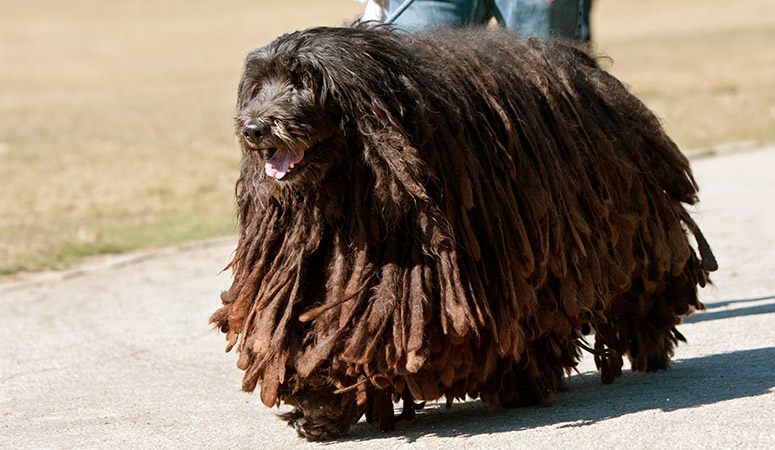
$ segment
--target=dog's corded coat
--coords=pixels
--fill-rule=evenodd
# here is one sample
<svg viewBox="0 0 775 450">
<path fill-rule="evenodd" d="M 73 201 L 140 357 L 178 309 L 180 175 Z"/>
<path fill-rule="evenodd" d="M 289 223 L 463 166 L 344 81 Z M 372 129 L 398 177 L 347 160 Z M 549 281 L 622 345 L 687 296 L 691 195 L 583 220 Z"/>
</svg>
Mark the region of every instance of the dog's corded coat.
<svg viewBox="0 0 775 450">
<path fill-rule="evenodd" d="M 222 296 L 224 306 L 211 317 L 239 352 L 238 367 L 245 370 L 243 389 L 250 391 L 260 384 L 262 401 L 269 407 L 286 401 L 297 408 L 285 418 L 309 439 L 341 437 L 364 412 L 383 429 L 393 428 L 392 402 L 404 399 L 403 419 L 413 416 L 414 401 L 478 397 L 488 404 L 517 405 L 539 403 L 559 389 L 565 372 L 576 366 L 584 334 L 595 331 L 595 358 L 605 383 L 619 377 L 625 354 L 638 372 L 666 368 L 680 334 L 675 328 L 681 316 L 703 307 L 695 292 L 716 266 L 710 248 L 684 207 L 697 202 L 697 188 L 688 163 L 651 112 L 582 50 L 563 43 L 522 40 L 503 30 L 457 30 L 411 35 L 359 25 L 352 28 L 319 28 L 290 34 L 249 55 L 239 91 L 237 126 L 243 149 L 241 175 L 237 185 L 240 230 L 239 243 L 231 265 L 235 282 Z M 691 247 L 687 231 L 696 238 L 697 252 Z"/>
</svg>

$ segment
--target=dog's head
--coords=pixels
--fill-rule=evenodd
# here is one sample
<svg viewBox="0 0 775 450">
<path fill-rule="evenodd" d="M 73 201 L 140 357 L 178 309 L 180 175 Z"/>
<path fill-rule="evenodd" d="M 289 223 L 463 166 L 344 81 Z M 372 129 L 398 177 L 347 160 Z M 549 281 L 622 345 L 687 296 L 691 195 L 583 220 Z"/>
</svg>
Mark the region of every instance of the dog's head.
<svg viewBox="0 0 775 450">
<path fill-rule="evenodd" d="M 274 193 L 289 187 L 297 192 L 320 184 L 331 171 L 342 168 L 341 174 L 361 170 L 374 186 L 383 204 L 398 213 L 407 205 L 424 196 L 424 164 L 418 152 L 416 142 L 426 137 L 436 127 L 427 115 L 435 109 L 437 82 L 433 80 L 435 70 L 417 70 L 423 63 L 412 51 L 411 38 L 400 36 L 389 28 L 357 25 L 344 28 L 315 28 L 282 36 L 270 44 L 249 54 L 239 88 L 236 123 L 236 132 L 243 149 L 243 181 L 273 188 L 260 192 Z"/>
<path fill-rule="evenodd" d="M 317 180 L 329 169 L 335 156 L 332 147 L 337 147 L 341 138 L 339 113 L 332 103 L 328 101 L 320 82 L 320 74 L 315 70 L 309 58 L 315 55 L 300 46 L 295 34 L 281 37 L 275 42 L 248 55 L 239 88 L 236 122 L 236 133 L 245 152 L 245 158 L 255 164 L 263 164 L 264 174 L 283 184 Z"/>
</svg>

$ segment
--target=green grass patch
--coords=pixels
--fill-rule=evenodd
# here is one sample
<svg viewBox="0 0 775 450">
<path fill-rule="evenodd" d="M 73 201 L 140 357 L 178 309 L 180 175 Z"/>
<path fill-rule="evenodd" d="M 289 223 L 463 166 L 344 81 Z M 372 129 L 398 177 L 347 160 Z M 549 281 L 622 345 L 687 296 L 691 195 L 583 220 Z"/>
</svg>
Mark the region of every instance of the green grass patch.
<svg viewBox="0 0 775 450">
<path fill-rule="evenodd" d="M 229 211 L 220 211 L 212 214 L 186 215 L 171 214 L 148 223 L 129 225 L 89 225 L 69 230 L 66 234 L 60 229 L 59 235 L 66 236 L 47 239 L 46 246 L 35 246 L 23 248 L 13 257 L 0 260 L 0 275 L 6 275 L 21 271 L 65 268 L 87 257 L 98 255 L 116 254 L 141 249 L 157 248 L 176 243 L 196 241 L 218 236 L 233 234 L 236 229 L 236 217 Z M 52 231 L 37 230 L 30 233 L 34 235 L 51 236 Z M 0 230 L 0 237 L 9 237 L 5 230 Z"/>
</svg>

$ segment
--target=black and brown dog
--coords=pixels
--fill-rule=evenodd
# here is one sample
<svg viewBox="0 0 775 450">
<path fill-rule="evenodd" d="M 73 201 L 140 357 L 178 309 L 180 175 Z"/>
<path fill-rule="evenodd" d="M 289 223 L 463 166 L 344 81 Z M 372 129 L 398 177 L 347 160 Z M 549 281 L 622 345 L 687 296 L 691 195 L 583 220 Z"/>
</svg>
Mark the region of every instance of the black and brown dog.
<svg viewBox="0 0 775 450">
<path fill-rule="evenodd" d="M 681 316 L 703 308 L 696 294 L 716 265 L 708 244 L 684 207 L 697 202 L 697 188 L 687 160 L 665 133 L 652 113 L 583 51 L 567 43 L 518 38 L 505 30 L 439 30 L 413 36 L 385 28 L 362 25 L 347 28 L 318 28 L 286 35 L 248 56 L 239 92 L 236 128 L 244 154 L 237 189 L 240 226 L 239 243 L 232 264 L 234 283 L 222 296 L 224 306 L 210 319 L 227 335 L 229 349 L 236 346 L 247 392 L 260 385 L 262 401 L 269 407 L 285 402 L 296 409 L 284 417 L 307 439 L 342 437 L 363 414 L 385 431 L 394 428 L 393 401 L 405 401 L 401 418 L 412 418 L 417 401 L 473 397 L 493 405 L 515 406 L 542 402 L 558 389 L 585 347 L 594 353 L 605 383 L 620 376 L 625 355 L 637 372 L 665 369 L 681 335 L 675 328 Z M 595 330 L 595 349 L 586 347 L 582 336 Z M 687 231 L 696 238 L 697 249 L 692 248 Z"/>
</svg>

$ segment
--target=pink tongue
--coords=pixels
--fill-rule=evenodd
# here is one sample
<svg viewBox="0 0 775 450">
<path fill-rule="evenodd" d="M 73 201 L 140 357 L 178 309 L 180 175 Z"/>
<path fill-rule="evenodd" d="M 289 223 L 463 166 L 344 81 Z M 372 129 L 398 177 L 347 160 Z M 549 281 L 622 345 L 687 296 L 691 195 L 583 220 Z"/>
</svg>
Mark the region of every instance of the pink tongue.
<svg viewBox="0 0 775 450">
<path fill-rule="evenodd" d="M 274 155 L 265 163 L 265 173 L 269 176 L 279 180 L 287 174 L 291 164 L 295 164 L 301 161 L 304 156 L 303 152 L 297 156 L 292 155 L 294 154 L 278 151 L 276 151 Z"/>
</svg>

